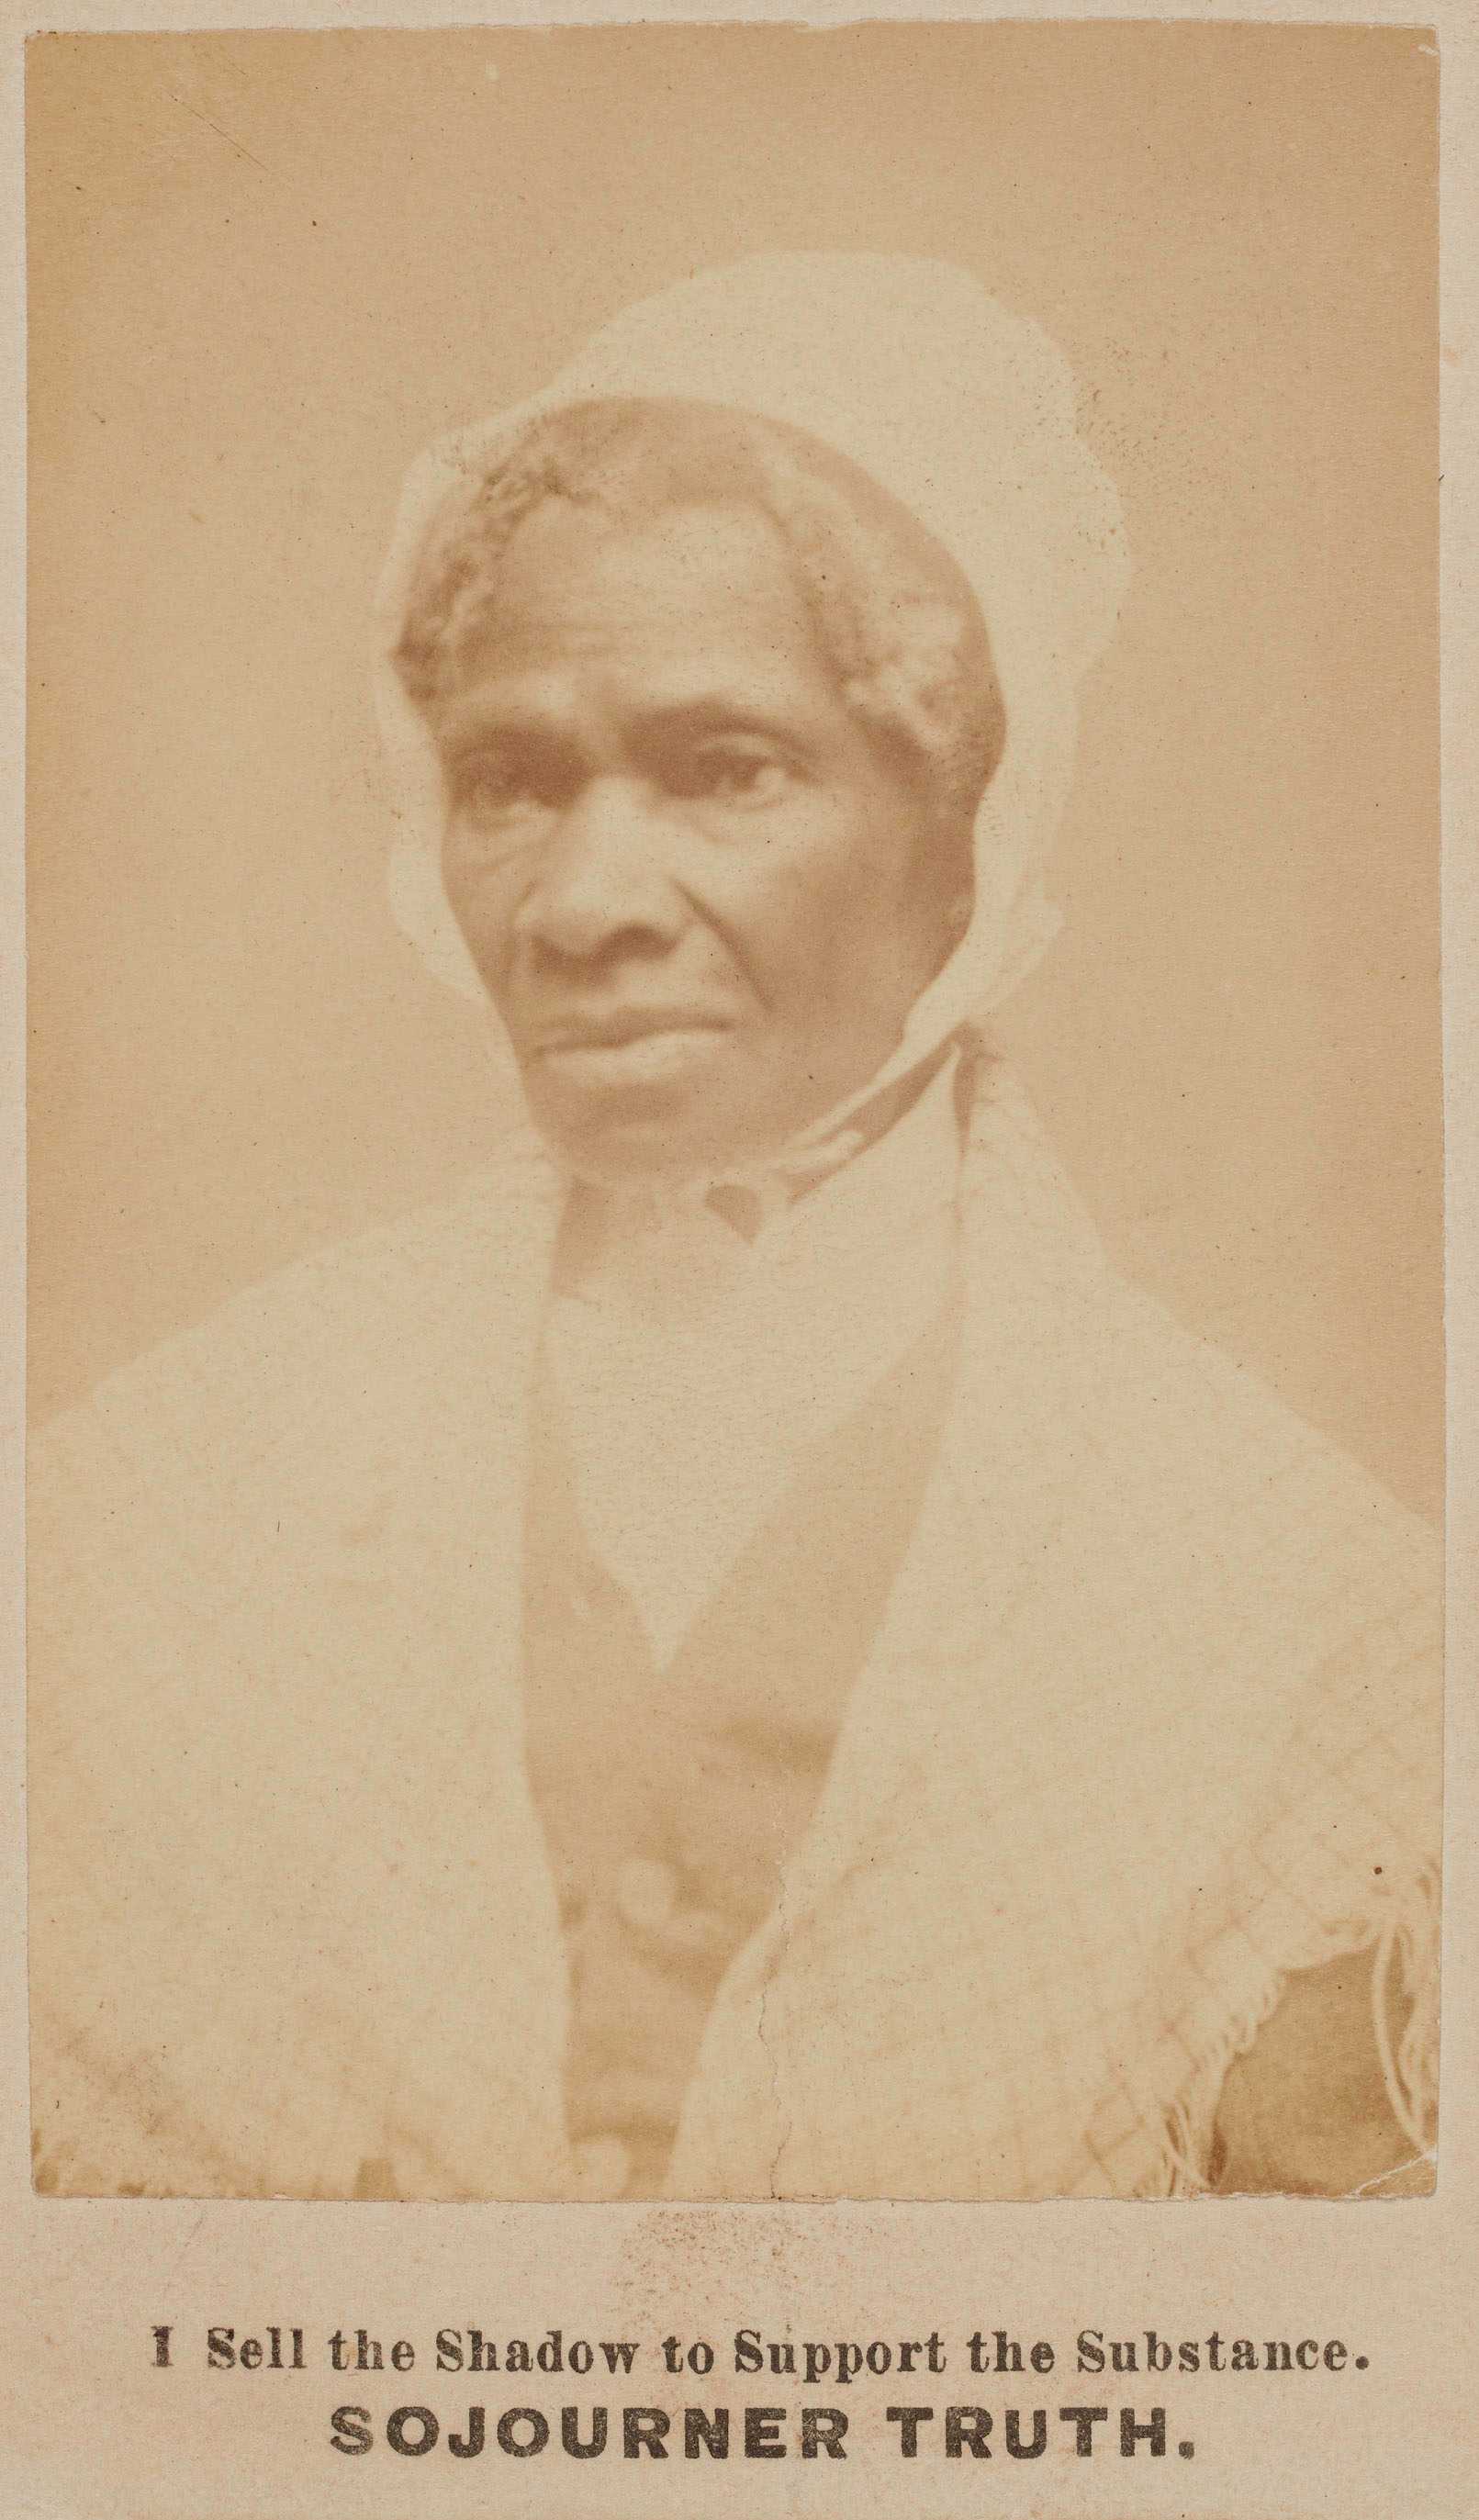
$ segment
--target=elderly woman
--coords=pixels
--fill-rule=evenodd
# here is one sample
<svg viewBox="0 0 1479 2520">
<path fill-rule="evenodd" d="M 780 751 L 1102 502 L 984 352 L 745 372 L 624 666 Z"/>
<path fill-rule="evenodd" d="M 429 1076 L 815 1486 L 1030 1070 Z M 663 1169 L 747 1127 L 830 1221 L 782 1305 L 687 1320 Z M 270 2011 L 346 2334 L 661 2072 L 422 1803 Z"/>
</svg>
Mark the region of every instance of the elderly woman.
<svg viewBox="0 0 1479 2520">
<path fill-rule="evenodd" d="M 412 475 L 386 578 L 382 715 L 404 819 L 396 896 L 433 960 L 491 999 L 537 1134 L 445 1208 L 307 1262 L 110 1384 L 39 1448 L 33 1506 L 35 2112 L 42 2184 L 69 2191 L 473 2197 L 1140 2196 L 1245 2188 L 1339 2193 L 1425 2183 L 1436 2070 L 1436 1594 L 1430 1538 L 1325 1444 L 1113 1274 L 982 1025 L 1052 934 L 1039 878 L 1071 762 L 1075 685 L 1112 627 L 1125 570 L 1115 498 L 1074 430 L 1068 374 L 1047 340 L 949 268 L 870 257 L 773 256 L 700 278 L 626 312 L 536 401 L 435 451 Z"/>
</svg>

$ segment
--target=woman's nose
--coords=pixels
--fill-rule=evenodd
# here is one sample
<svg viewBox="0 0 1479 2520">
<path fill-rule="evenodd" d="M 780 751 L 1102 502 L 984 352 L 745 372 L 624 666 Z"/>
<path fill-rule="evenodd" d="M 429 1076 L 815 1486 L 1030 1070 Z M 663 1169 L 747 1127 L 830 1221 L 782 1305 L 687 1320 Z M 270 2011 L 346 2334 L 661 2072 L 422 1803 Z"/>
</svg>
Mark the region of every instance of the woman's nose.
<svg viewBox="0 0 1479 2520">
<path fill-rule="evenodd" d="M 562 957 L 586 959 L 606 950 L 620 936 L 666 942 L 682 924 L 682 900 L 668 878 L 662 863 L 660 820 L 642 782 L 613 774 L 592 780 L 566 807 L 541 852 L 536 877 L 515 913 L 515 930 L 527 940 Z"/>
</svg>

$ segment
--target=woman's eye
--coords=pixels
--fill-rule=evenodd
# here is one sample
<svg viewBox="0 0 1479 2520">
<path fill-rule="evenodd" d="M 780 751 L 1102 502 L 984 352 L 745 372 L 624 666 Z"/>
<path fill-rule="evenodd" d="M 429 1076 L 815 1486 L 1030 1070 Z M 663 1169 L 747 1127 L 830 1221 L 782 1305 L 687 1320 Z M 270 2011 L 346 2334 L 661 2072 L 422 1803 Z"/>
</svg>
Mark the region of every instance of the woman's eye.
<svg viewBox="0 0 1479 2520">
<path fill-rule="evenodd" d="M 459 773 L 454 784 L 453 800 L 457 815 L 474 826 L 496 822 L 548 804 L 547 783 L 527 764 L 484 758 Z"/>
<path fill-rule="evenodd" d="M 676 762 L 669 781 L 677 793 L 723 802 L 763 805 L 780 799 L 791 776 L 785 759 L 766 745 L 726 743 L 706 745 Z"/>
</svg>

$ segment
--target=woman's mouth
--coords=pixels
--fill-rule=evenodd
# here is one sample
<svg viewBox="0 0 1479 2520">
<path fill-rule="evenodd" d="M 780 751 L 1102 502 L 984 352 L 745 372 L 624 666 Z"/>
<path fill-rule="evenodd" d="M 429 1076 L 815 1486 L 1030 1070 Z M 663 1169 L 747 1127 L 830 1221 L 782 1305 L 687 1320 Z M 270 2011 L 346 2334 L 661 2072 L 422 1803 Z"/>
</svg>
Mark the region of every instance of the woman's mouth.
<svg viewBox="0 0 1479 2520">
<path fill-rule="evenodd" d="M 536 1040 L 532 1056 L 546 1072 L 576 1087 L 603 1089 L 669 1081 L 702 1061 L 731 1027 L 726 1022 L 696 1009 L 677 1008 L 670 1010 L 631 1010 L 550 1027 Z"/>
</svg>

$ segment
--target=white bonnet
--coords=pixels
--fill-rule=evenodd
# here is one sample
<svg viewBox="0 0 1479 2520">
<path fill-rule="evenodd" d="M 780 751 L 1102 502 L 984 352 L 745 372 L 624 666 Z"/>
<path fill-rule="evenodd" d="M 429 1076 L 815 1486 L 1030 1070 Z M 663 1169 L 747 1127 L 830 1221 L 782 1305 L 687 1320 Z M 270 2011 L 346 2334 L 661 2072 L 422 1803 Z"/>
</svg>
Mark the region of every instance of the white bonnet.
<svg viewBox="0 0 1479 2520">
<path fill-rule="evenodd" d="M 1117 492 L 1076 430 L 1074 380 L 1062 355 L 1037 323 L 1007 311 L 966 271 L 943 262 L 871 253 L 765 253 L 703 272 L 628 307 L 600 329 L 546 388 L 518 406 L 434 443 L 410 470 L 378 599 L 377 705 L 400 820 L 390 889 L 397 920 L 440 978 L 482 995 L 439 885 L 442 792 L 431 740 L 390 664 L 431 521 L 534 417 L 582 399 L 667 397 L 717 404 L 788 424 L 831 443 L 914 512 L 965 571 L 986 621 L 1006 710 L 1007 749 L 976 817 L 974 911 L 967 934 L 915 1009 L 889 1076 L 996 1005 L 1043 955 L 1057 925 L 1043 890 L 1044 869 L 1071 780 L 1078 681 L 1108 642 L 1128 583 L 1129 565 Z"/>
</svg>

